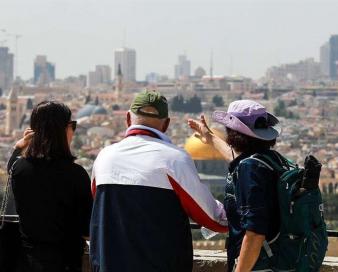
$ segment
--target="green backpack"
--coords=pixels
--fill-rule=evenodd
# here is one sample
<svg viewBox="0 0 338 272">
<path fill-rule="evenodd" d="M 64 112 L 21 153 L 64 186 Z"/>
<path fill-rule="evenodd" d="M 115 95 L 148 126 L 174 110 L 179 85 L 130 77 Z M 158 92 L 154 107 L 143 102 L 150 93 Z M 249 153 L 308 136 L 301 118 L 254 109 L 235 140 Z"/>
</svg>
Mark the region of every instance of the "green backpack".
<svg viewBox="0 0 338 272">
<path fill-rule="evenodd" d="M 276 271 L 318 272 L 324 259 L 328 244 L 328 240 L 326 226 L 323 215 L 324 209 L 321 194 L 319 188 L 308 190 L 299 191 L 304 170 L 275 151 L 275 153 L 281 161 L 278 163 L 267 155 L 263 154 L 256 154 L 250 157 L 259 161 L 272 170 L 277 172 L 279 177 L 278 184 L 278 191 L 280 211 L 280 232 L 275 241 L 265 242 L 263 244 L 266 255 L 270 258 L 271 268 Z"/>
</svg>

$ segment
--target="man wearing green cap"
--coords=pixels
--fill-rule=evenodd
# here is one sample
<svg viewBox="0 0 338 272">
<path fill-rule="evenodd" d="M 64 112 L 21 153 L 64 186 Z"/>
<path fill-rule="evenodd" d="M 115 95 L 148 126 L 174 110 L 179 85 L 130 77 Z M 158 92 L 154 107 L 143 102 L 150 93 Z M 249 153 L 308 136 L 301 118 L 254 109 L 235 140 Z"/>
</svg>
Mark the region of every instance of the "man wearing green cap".
<svg viewBox="0 0 338 272">
<path fill-rule="evenodd" d="M 156 91 L 146 91 L 138 94 L 135 98 L 127 114 L 127 126 L 126 137 L 121 141 L 102 150 L 94 163 L 92 177 L 92 187 L 95 198 L 91 223 L 91 247 L 90 251 L 93 271 L 134 271 L 171 271 L 176 272 L 192 270 L 192 263 L 193 253 L 189 217 L 198 223 L 218 232 L 224 232 L 228 231 L 227 223 L 223 205 L 214 199 L 206 186 L 200 182 L 195 166 L 189 155 L 183 150 L 172 144 L 168 136 L 164 134 L 169 126 L 168 105 L 166 98 Z"/>
</svg>

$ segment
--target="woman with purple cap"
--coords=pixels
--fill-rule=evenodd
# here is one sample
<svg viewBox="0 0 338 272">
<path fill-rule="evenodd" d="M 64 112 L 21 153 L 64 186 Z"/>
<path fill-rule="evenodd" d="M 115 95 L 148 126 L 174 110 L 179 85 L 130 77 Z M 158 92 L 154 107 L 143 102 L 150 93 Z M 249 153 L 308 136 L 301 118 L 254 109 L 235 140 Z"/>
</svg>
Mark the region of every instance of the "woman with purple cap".
<svg viewBox="0 0 338 272">
<path fill-rule="evenodd" d="M 263 248 L 277 237 L 280 225 L 278 200 L 276 183 L 278 179 L 278 175 L 261 160 L 249 158 L 255 154 L 264 154 L 277 161 L 280 159 L 278 153 L 271 150 L 281 130 L 276 126 L 279 122 L 277 118 L 268 112 L 265 107 L 258 103 L 250 100 L 240 100 L 230 103 L 227 112 L 219 111 L 214 112 L 212 116 L 213 120 L 224 125 L 226 129 L 226 142 L 211 132 L 202 114 L 200 121 L 189 119 L 188 123 L 191 128 L 196 131 L 196 136 L 203 142 L 214 146 L 227 160 L 230 146 L 234 158 L 229 165 L 229 172 L 226 183 L 224 206 L 227 214 L 229 225 L 229 239 L 227 248 L 228 260 L 228 271 L 271 271 L 267 252 Z M 234 152 L 238 155 L 235 159 Z"/>
</svg>

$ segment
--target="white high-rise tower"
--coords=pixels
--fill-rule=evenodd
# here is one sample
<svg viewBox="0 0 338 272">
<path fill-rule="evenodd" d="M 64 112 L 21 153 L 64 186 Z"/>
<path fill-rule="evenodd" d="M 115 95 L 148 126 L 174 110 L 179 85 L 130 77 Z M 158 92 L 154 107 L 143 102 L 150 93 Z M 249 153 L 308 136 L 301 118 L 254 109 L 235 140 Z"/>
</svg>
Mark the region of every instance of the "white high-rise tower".
<svg viewBox="0 0 338 272">
<path fill-rule="evenodd" d="M 119 70 L 119 65 L 121 66 L 121 70 L 123 75 L 123 78 L 125 82 L 135 82 L 136 80 L 136 51 L 133 49 L 123 47 L 115 50 L 115 59 L 114 63 L 115 79 L 117 79 Z"/>
</svg>

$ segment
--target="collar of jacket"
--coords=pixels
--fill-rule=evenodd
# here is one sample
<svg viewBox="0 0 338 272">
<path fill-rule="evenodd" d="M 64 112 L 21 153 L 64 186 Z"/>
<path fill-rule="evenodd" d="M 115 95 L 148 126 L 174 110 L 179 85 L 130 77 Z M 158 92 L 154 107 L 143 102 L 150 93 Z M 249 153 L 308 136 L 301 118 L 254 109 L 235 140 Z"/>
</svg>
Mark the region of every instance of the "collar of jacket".
<svg viewBox="0 0 338 272">
<path fill-rule="evenodd" d="M 141 125 L 131 125 L 126 131 L 125 135 L 126 137 L 136 135 L 146 135 L 148 136 L 157 138 L 166 142 L 171 143 L 171 141 L 169 137 L 160 131 L 156 129 L 149 127 Z"/>
</svg>

